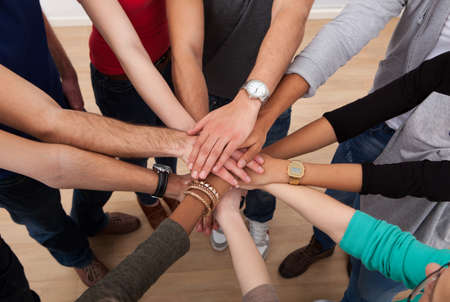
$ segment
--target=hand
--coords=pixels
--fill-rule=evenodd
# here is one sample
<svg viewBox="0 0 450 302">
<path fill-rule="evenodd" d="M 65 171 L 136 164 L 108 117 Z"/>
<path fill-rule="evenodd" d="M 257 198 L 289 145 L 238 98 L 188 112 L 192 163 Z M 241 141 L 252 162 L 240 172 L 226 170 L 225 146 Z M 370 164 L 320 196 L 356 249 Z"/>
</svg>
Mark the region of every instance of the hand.
<svg viewBox="0 0 450 302">
<path fill-rule="evenodd" d="M 248 190 L 253 189 L 262 189 L 265 185 L 273 183 L 289 183 L 289 177 L 287 173 L 287 169 L 289 164 L 288 160 L 277 159 L 265 154 L 260 154 L 264 160 L 264 165 L 263 165 L 265 172 L 262 174 L 254 173 L 253 171 L 247 170 L 247 172 L 251 179 L 251 183 L 241 183 L 240 186 L 241 187 Z"/>
<path fill-rule="evenodd" d="M 238 181 L 233 175 L 237 176 L 240 179 L 245 182 L 249 182 L 250 178 L 246 172 L 241 168 L 240 169 L 235 161 L 242 157 L 243 153 L 239 151 L 235 151 L 232 155 L 232 157 L 227 160 L 224 166 L 216 172 L 213 173 L 218 176 L 228 183 L 235 187 L 238 186 Z M 187 155 L 191 153 L 193 148 L 194 143 L 196 138 L 191 136 L 187 136 L 184 140 L 181 145 L 183 148 L 180 155 L 182 157 L 183 161 L 187 162 Z M 264 162 L 262 157 L 256 156 L 254 160 L 248 162 L 247 167 L 256 173 L 263 173 L 264 169 L 260 166 Z"/>
<path fill-rule="evenodd" d="M 183 175 L 170 174 L 166 191 L 165 196 L 166 197 L 180 201 L 180 202 L 185 198 L 184 193 L 188 186 L 192 180 L 192 179 L 189 174 Z"/>
<path fill-rule="evenodd" d="M 215 213 L 215 217 L 218 222 L 221 223 L 223 222 L 225 216 L 232 214 L 240 214 L 240 205 L 242 193 L 242 190 L 234 189 L 233 189 L 229 191 L 221 198 L 221 200 L 216 209 Z"/>
<path fill-rule="evenodd" d="M 84 109 L 84 103 L 81 92 L 77 77 L 75 72 L 75 70 L 71 76 L 63 77 L 61 83 L 63 92 L 67 99 L 69 103 L 71 109 L 81 111 L 85 110 Z"/>
<path fill-rule="evenodd" d="M 214 166 L 213 172 L 218 172 L 225 163 L 246 139 L 254 127 L 259 109 L 261 105 L 260 101 L 250 100 L 245 92 L 241 91 L 231 103 L 211 112 L 201 120 L 197 124 L 193 129 L 188 132 L 189 135 L 195 135 L 200 134 L 188 159 L 188 163 L 193 178 L 198 178 L 205 179 L 208 175 Z"/>
<path fill-rule="evenodd" d="M 254 129 L 246 140 L 239 148 L 245 148 L 247 149 L 238 162 L 238 167 L 242 168 L 246 166 L 247 163 L 255 158 L 261 151 L 266 141 L 267 135 L 270 129 L 270 125 L 264 119 L 258 118 L 255 125 Z"/>
</svg>

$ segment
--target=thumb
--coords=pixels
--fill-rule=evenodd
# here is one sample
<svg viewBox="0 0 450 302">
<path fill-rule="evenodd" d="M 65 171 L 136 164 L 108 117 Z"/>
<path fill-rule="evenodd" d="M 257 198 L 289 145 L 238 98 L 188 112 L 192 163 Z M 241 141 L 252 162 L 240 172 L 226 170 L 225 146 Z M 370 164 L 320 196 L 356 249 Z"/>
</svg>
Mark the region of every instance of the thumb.
<svg viewBox="0 0 450 302">
<path fill-rule="evenodd" d="M 187 135 L 197 135 L 204 127 L 208 120 L 208 116 L 210 115 L 207 115 L 198 122 L 197 123 L 194 127 L 195 128 L 190 129 L 187 133 L 189 134 Z"/>
</svg>

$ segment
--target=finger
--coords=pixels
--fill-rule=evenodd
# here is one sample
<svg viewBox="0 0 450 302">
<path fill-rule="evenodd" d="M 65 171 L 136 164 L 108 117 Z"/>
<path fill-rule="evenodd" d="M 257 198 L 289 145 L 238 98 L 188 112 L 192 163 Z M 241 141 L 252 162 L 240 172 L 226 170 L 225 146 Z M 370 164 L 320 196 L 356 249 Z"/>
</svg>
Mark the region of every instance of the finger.
<svg viewBox="0 0 450 302">
<path fill-rule="evenodd" d="M 258 154 L 254 159 L 258 164 L 263 165 L 264 163 L 264 158 L 260 155 Z"/>
<path fill-rule="evenodd" d="M 209 215 L 205 217 L 204 222 L 205 223 L 204 228 L 205 235 L 210 236 L 212 230 L 213 224 L 213 215 Z"/>
<path fill-rule="evenodd" d="M 238 150 L 237 150 L 232 153 L 231 158 L 235 160 L 236 161 L 238 161 L 243 155 L 245 151 L 246 153 L 247 148 L 242 148 Z"/>
<path fill-rule="evenodd" d="M 217 160 L 220 156 L 227 143 L 227 139 L 221 139 L 216 142 L 216 143 L 210 153 L 200 173 L 200 177 L 201 179 L 205 179 L 210 172 Z"/>
<path fill-rule="evenodd" d="M 193 165 L 192 172 L 192 176 L 195 178 L 199 177 L 203 179 L 208 175 L 201 174 L 203 175 L 198 175 L 201 173 L 203 165 L 210 154 L 212 149 L 214 148 L 214 146 L 219 138 L 213 136 L 209 136 L 205 143 L 201 146 L 200 150 L 196 159 Z"/>
<path fill-rule="evenodd" d="M 196 231 L 200 233 L 203 232 L 203 226 L 201 218 L 198 223 L 197 221 L 196 230 Z"/>
<path fill-rule="evenodd" d="M 229 159 L 225 164 L 224 166 L 227 170 L 231 172 L 238 177 L 243 181 L 247 183 L 248 183 L 252 180 L 251 179 L 247 173 L 242 169 L 238 167 L 235 161 L 231 159 Z"/>
<path fill-rule="evenodd" d="M 199 121 L 194 127 L 195 128 L 190 129 L 187 133 L 189 134 L 187 135 L 197 135 L 203 128 L 207 122 L 208 120 L 208 116 L 210 115 L 207 115 Z"/>
<path fill-rule="evenodd" d="M 242 168 L 246 166 L 248 162 L 252 161 L 259 153 L 261 150 L 261 146 L 258 144 L 254 144 L 254 145 L 250 147 L 240 159 L 238 163 L 238 166 Z"/>
<path fill-rule="evenodd" d="M 193 147 L 191 152 L 188 158 L 188 167 L 192 172 L 193 164 L 197 158 L 199 152 L 201 147 L 207 139 L 208 138 L 208 134 L 206 133 L 202 133 L 196 140 Z"/>
<path fill-rule="evenodd" d="M 213 170 L 219 170 L 236 150 L 237 150 L 238 146 L 232 141 L 230 141 L 227 146 L 224 150 L 220 158 L 217 162 Z"/>
<path fill-rule="evenodd" d="M 220 172 L 214 172 L 215 176 L 216 175 L 231 185 L 235 187 L 238 186 L 238 181 L 233 177 L 231 173 L 230 173 L 224 168 L 223 168 L 218 171 Z"/>
<path fill-rule="evenodd" d="M 264 168 L 258 163 L 254 160 L 253 160 L 249 162 L 246 167 L 247 167 L 251 170 L 259 174 L 265 173 L 264 172 Z"/>
</svg>

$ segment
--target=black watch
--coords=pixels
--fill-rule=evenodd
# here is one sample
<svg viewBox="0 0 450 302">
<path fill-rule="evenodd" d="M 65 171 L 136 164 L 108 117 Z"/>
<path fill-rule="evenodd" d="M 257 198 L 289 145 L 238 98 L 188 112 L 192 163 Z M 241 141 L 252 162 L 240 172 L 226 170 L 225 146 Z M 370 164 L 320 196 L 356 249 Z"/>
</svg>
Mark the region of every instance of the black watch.
<svg viewBox="0 0 450 302">
<path fill-rule="evenodd" d="M 173 172 L 172 171 L 170 167 L 162 164 L 154 163 L 152 170 L 158 174 L 158 184 L 155 192 L 152 196 L 157 197 L 159 198 L 163 197 L 166 191 L 168 182 L 169 174 Z"/>
</svg>

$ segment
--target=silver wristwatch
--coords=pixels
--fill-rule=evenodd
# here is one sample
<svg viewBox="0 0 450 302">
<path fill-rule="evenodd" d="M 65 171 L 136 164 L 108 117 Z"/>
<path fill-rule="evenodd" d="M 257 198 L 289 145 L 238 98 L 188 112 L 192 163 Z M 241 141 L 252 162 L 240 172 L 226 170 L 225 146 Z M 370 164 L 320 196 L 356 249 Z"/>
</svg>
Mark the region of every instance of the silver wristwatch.
<svg viewBox="0 0 450 302">
<path fill-rule="evenodd" d="M 261 81 L 257 80 L 250 80 L 244 84 L 242 88 L 243 89 L 248 93 L 250 99 L 259 99 L 263 105 L 266 101 L 267 101 L 270 95 L 269 89 L 267 88 L 266 84 Z"/>
</svg>

